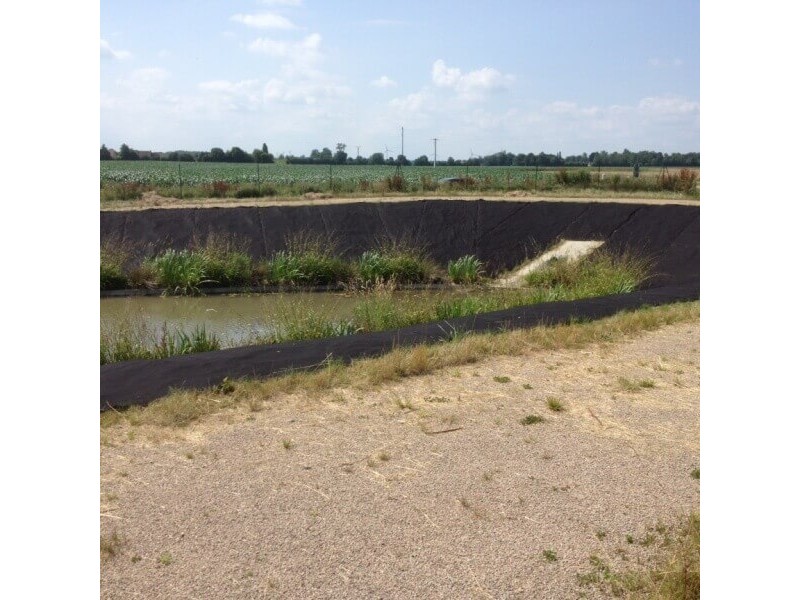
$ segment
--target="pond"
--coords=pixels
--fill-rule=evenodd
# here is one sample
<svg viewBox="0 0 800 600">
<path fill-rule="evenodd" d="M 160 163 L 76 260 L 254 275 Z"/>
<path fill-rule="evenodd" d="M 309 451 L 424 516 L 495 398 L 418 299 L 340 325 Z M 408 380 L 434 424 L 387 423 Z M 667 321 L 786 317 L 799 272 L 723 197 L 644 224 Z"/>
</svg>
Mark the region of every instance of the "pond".
<svg viewBox="0 0 800 600">
<path fill-rule="evenodd" d="M 364 295 L 340 292 L 294 292 L 286 293 L 227 295 L 212 295 L 195 297 L 175 296 L 142 296 L 101 298 L 101 333 L 123 330 L 127 327 L 159 332 L 164 328 L 191 332 L 197 327 L 204 327 L 207 333 L 218 337 L 222 347 L 232 347 L 250 344 L 274 334 L 276 321 L 286 321 L 285 315 L 314 313 L 333 321 L 352 318 L 355 306 L 364 300 Z M 426 303 L 436 298 L 449 297 L 470 293 L 465 290 L 405 290 L 392 292 L 392 298 L 399 302 L 421 296 Z"/>
<path fill-rule="evenodd" d="M 340 293 L 298 293 L 287 294 L 214 295 L 195 297 L 158 297 L 146 296 L 111 298 L 101 298 L 101 331 L 118 329 L 126 323 L 144 324 L 150 330 L 160 330 L 165 324 L 168 329 L 178 328 L 188 332 L 203 326 L 208 333 L 216 335 L 225 348 L 249 343 L 256 337 L 269 335 L 274 332 L 274 321 L 281 315 L 301 307 L 306 307 L 335 319 L 350 317 L 358 300 L 357 296 Z"/>
</svg>

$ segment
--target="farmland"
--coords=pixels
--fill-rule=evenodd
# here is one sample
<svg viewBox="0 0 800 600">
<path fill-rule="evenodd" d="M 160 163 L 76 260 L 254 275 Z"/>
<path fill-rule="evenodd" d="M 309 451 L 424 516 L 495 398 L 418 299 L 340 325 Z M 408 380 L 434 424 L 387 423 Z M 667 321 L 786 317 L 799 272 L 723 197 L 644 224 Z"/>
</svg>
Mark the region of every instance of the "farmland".
<svg viewBox="0 0 800 600">
<path fill-rule="evenodd" d="M 592 168 L 476 167 L 440 165 L 436 167 L 407 166 L 399 170 L 395 166 L 254 164 L 250 163 L 182 163 L 162 161 L 102 161 L 100 165 L 101 199 L 105 201 L 138 199 L 144 191 L 154 191 L 164 196 L 187 198 L 206 197 L 235 197 L 296 196 L 311 192 L 330 192 L 338 195 L 437 192 L 506 192 L 518 190 L 532 193 L 569 191 L 598 192 L 646 195 L 666 193 L 678 197 L 699 197 L 699 170 L 674 169 L 664 172 L 657 168 L 642 169 L 641 176 L 634 178 L 630 169 L 608 168 Z M 456 178 L 456 182 L 441 182 L 449 178 Z"/>
</svg>

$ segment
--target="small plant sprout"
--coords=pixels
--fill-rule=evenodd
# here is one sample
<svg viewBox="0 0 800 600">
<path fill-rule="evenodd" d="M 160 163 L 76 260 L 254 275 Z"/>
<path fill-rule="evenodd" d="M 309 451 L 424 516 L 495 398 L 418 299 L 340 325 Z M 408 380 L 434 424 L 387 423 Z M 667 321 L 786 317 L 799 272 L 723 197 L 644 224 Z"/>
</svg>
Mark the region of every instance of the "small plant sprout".
<svg viewBox="0 0 800 600">
<path fill-rule="evenodd" d="M 170 552 L 167 551 L 160 554 L 157 560 L 160 565 L 167 566 L 173 563 L 174 560 Z"/>
<path fill-rule="evenodd" d="M 510 377 L 506 376 L 495 376 L 494 375 L 493 380 L 498 383 L 508 383 L 511 381 Z"/>
<path fill-rule="evenodd" d="M 540 423 L 544 422 L 544 418 L 538 415 L 534 414 L 530 414 L 521 419 L 520 422 L 521 424 L 526 426 Z"/>
<path fill-rule="evenodd" d="M 565 408 L 564 404 L 557 398 L 552 396 L 547 398 L 547 405 L 550 410 L 554 412 L 564 412 Z"/>
<path fill-rule="evenodd" d="M 548 549 L 549 550 L 544 550 L 542 554 L 544 558 L 547 562 L 556 562 L 558 559 L 556 552 L 552 550 Z"/>
<path fill-rule="evenodd" d="M 283 439 L 282 442 L 283 448 L 287 450 L 294 448 L 295 444 L 291 439 Z"/>
</svg>

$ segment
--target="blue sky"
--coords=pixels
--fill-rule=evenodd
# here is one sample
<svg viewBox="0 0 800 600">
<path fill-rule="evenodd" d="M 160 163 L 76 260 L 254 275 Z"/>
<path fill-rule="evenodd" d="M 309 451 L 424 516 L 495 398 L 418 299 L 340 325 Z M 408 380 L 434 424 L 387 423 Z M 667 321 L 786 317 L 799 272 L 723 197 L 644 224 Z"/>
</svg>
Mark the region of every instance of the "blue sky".
<svg viewBox="0 0 800 600">
<path fill-rule="evenodd" d="M 313 149 L 345 142 L 350 155 L 400 151 L 400 126 L 405 128 L 405 154 L 411 158 L 434 152 L 431 138 L 438 137 L 438 156 L 461 158 L 500 151 L 581 153 L 602 150 L 700 151 L 699 1 L 491 2 L 374 2 L 303 0 L 168 0 L 132 2 L 100 0 L 100 142 L 114 149 L 124 142 L 137 149 L 166 150 L 240 146 L 248 152 L 266 142 L 273 153 L 308 154 Z"/>
</svg>

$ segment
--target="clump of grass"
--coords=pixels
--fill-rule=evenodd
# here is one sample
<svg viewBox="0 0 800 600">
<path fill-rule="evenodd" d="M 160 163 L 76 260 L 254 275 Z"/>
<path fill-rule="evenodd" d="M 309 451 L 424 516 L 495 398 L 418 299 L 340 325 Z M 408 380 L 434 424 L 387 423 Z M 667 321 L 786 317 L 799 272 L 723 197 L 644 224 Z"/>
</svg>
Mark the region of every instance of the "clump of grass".
<svg viewBox="0 0 800 600">
<path fill-rule="evenodd" d="M 511 378 L 507 376 L 494 376 L 493 379 L 495 382 L 502 383 L 509 383 L 511 380 Z"/>
<path fill-rule="evenodd" d="M 426 282 L 433 275 L 433 265 L 422 250 L 405 241 L 385 241 L 380 244 L 378 249 L 364 252 L 359 258 L 356 265 L 356 270 L 359 280 L 366 284 L 385 283 L 391 281 L 401 284 L 410 284 Z"/>
<path fill-rule="evenodd" d="M 299 232 L 286 239 L 286 249 L 278 252 L 265 265 L 265 282 L 270 284 L 313 285 L 328 285 L 350 281 L 352 275 L 352 267 L 345 261 L 336 255 L 334 242 L 322 236 L 306 232 Z"/>
<path fill-rule="evenodd" d="M 692 470 L 690 474 L 692 478 L 699 480 L 700 478 L 700 468 L 696 468 Z"/>
<path fill-rule="evenodd" d="M 447 270 L 449 276 L 454 283 L 459 284 L 468 284 L 477 282 L 483 273 L 483 263 L 473 255 L 466 255 L 448 263 Z"/>
<path fill-rule="evenodd" d="M 285 450 L 290 450 L 295 447 L 295 443 L 290 439 L 286 439 L 282 440 L 282 445 Z"/>
<path fill-rule="evenodd" d="M 198 244 L 193 253 L 199 256 L 204 276 L 208 280 L 204 283 L 219 286 L 244 286 L 252 283 L 254 267 L 252 259 L 243 244 L 237 241 L 235 237 L 231 237 L 210 233 L 202 245 Z"/>
<path fill-rule="evenodd" d="M 556 552 L 548 549 L 549 550 L 544 550 L 542 554 L 543 554 L 544 559 L 548 562 L 556 562 L 558 559 Z"/>
<path fill-rule="evenodd" d="M 207 332 L 204 326 L 198 326 L 188 332 L 180 328 L 168 328 L 165 322 L 160 330 L 153 330 L 143 319 L 137 320 L 127 319 L 113 328 L 105 326 L 101 328 L 100 345 L 100 365 L 123 361 L 141 359 L 160 359 L 172 356 L 217 350 L 221 347 L 220 339 L 215 335 Z"/>
<path fill-rule="evenodd" d="M 665 536 L 663 545 L 667 550 L 666 555 L 652 568 L 646 571 L 635 571 L 615 572 L 605 561 L 593 554 L 589 560 L 592 570 L 587 573 L 578 574 L 579 585 L 590 585 L 618 597 L 647 598 L 657 600 L 700 600 L 700 522 L 698 514 L 692 514 L 682 523 L 675 537 Z M 633 537 L 629 535 L 628 542 L 632 543 Z"/>
<path fill-rule="evenodd" d="M 629 252 L 617 254 L 601 249 L 580 260 L 554 259 L 545 268 L 530 272 L 525 278 L 528 286 L 550 291 L 555 295 L 557 300 L 568 300 L 582 297 L 599 296 L 632 292 L 649 277 L 652 269 L 652 260 Z"/>
<path fill-rule="evenodd" d="M 530 414 L 521 419 L 520 422 L 523 425 L 527 426 L 529 425 L 541 423 L 546 420 L 542 417 L 535 414 Z"/>
<path fill-rule="evenodd" d="M 155 273 L 157 285 L 166 289 L 168 293 L 183 295 L 190 295 L 199 293 L 199 286 L 207 281 L 203 257 L 200 254 L 186 250 L 176 251 L 170 248 L 163 253 L 147 260 L 145 264 Z"/>
<path fill-rule="evenodd" d="M 649 379 L 637 380 L 633 380 L 623 377 L 619 377 L 617 381 L 619 388 L 623 391 L 635 393 L 641 390 L 639 389 L 654 388 L 655 386 L 655 382 Z"/>
<path fill-rule="evenodd" d="M 321 339 L 356 334 L 360 328 L 351 320 L 346 319 L 332 320 L 327 315 L 316 312 L 305 302 L 292 301 L 279 303 L 275 324 L 275 332 L 267 338 L 262 340 L 266 343 L 278 343 L 290 341 L 314 339 Z"/>
<path fill-rule="evenodd" d="M 171 565 L 174 561 L 173 557 L 169 551 L 164 551 L 166 552 L 161 553 L 157 559 L 157 561 L 160 565 L 167 566 Z"/>
<path fill-rule="evenodd" d="M 547 405 L 550 410 L 554 412 L 564 412 L 565 408 L 564 404 L 557 398 L 552 396 L 547 398 Z"/>
<path fill-rule="evenodd" d="M 534 388 L 529 384 L 527 383 L 522 385 L 522 388 L 526 390 L 531 390 Z"/>
<path fill-rule="evenodd" d="M 118 554 L 124 542 L 123 538 L 122 538 L 115 529 L 110 535 L 101 535 L 100 540 L 100 554 L 101 562 L 109 560 Z"/>
<path fill-rule="evenodd" d="M 108 241 L 101 244 L 100 255 L 100 289 L 104 290 L 125 289 L 128 285 L 128 279 L 123 270 L 124 265 L 128 259 L 128 253 L 125 244 L 113 243 Z"/>
</svg>

